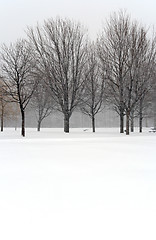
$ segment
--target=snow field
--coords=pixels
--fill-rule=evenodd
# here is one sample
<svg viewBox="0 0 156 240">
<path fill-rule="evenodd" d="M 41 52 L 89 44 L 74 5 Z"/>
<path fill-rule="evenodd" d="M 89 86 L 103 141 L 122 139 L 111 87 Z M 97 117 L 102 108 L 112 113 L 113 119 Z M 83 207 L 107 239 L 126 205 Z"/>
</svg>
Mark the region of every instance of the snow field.
<svg viewBox="0 0 156 240">
<path fill-rule="evenodd" d="M 70 134 L 64 134 L 57 130 L 51 130 L 44 129 L 38 134 L 36 130 L 28 129 L 26 138 L 20 137 L 18 131 L 16 132 L 10 129 L 0 135 L 0 230 L 0 240 L 62 240 L 66 239 L 71 240 L 118 240 L 141 240 L 145 239 L 156 240 L 156 234 L 155 228 L 156 218 L 156 134 L 146 132 L 141 135 L 136 133 L 129 136 L 121 135 L 115 130 L 109 130 L 93 134 L 90 132 L 81 132 L 77 130 L 73 130 Z"/>
</svg>

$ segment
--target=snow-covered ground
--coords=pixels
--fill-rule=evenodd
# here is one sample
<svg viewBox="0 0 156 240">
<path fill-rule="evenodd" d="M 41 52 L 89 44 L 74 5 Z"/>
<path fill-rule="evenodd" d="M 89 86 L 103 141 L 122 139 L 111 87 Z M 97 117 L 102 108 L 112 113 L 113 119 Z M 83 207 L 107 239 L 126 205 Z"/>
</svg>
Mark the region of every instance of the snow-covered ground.
<svg viewBox="0 0 156 240">
<path fill-rule="evenodd" d="M 156 234 L 156 133 L 150 133 L 145 129 L 143 134 L 135 133 L 129 136 L 119 134 L 117 129 L 99 129 L 94 135 L 89 129 L 72 129 L 70 134 L 64 134 L 62 130 L 54 129 L 42 129 L 40 133 L 33 129 L 27 129 L 26 138 L 21 138 L 19 130 L 5 129 L 3 133 L 0 133 L 0 240 L 110 240 L 156 240 Z"/>
</svg>

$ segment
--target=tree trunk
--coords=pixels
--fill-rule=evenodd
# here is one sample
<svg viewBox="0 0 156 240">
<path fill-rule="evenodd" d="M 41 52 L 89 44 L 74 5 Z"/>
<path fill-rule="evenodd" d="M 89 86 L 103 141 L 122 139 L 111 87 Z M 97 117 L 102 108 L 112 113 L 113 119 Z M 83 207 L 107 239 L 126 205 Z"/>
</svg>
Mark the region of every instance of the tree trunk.
<svg viewBox="0 0 156 240">
<path fill-rule="evenodd" d="M 128 109 L 126 112 L 126 135 L 129 135 L 129 123 L 130 115 L 130 111 Z"/>
<path fill-rule="evenodd" d="M 143 117 L 142 116 L 142 112 L 140 112 L 139 121 L 139 132 L 142 133 L 142 123 Z"/>
<path fill-rule="evenodd" d="M 140 100 L 140 106 L 139 119 L 139 132 L 142 133 L 142 122 L 143 118 L 142 109 L 142 100 Z"/>
<path fill-rule="evenodd" d="M 132 111 L 131 116 L 131 132 L 134 132 L 134 111 Z"/>
<path fill-rule="evenodd" d="M 94 133 L 95 131 L 95 118 L 96 117 L 92 116 L 92 129 Z"/>
<path fill-rule="evenodd" d="M 120 133 L 124 133 L 124 116 L 123 112 L 120 112 Z"/>
<path fill-rule="evenodd" d="M 3 132 L 3 117 L 1 115 L 1 132 Z"/>
<path fill-rule="evenodd" d="M 134 118 L 132 116 L 131 121 L 131 132 L 134 132 Z"/>
<path fill-rule="evenodd" d="M 41 122 L 42 121 L 38 120 L 37 129 L 37 131 L 40 131 L 41 127 Z"/>
<path fill-rule="evenodd" d="M 124 133 L 124 110 L 123 97 L 124 93 L 123 95 L 123 84 L 122 73 L 120 72 L 119 74 L 120 78 L 119 76 L 120 86 L 120 105 L 119 109 L 120 113 L 120 133 Z"/>
<path fill-rule="evenodd" d="M 22 120 L 22 125 L 21 134 L 24 138 L 25 136 L 25 112 L 22 108 L 21 110 Z"/>
<path fill-rule="evenodd" d="M 2 106 L 1 117 L 1 132 L 3 132 L 4 122 L 4 113 L 3 108 Z"/>
<path fill-rule="evenodd" d="M 70 114 L 66 113 L 64 115 L 64 131 L 65 133 L 69 133 L 69 115 Z"/>
</svg>

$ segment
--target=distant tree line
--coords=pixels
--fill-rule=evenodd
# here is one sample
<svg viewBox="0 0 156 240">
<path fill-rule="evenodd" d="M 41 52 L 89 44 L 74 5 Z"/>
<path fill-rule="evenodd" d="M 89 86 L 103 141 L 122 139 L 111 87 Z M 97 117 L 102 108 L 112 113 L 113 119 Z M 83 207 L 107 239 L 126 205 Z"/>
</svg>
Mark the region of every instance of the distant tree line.
<svg viewBox="0 0 156 240">
<path fill-rule="evenodd" d="M 139 128 L 141 133 L 143 117 L 152 113 L 156 124 L 156 101 L 155 97 L 156 81 L 155 77 L 156 69 L 156 39 L 154 34 L 151 36 L 148 31 L 136 21 L 132 21 L 129 15 L 126 12 L 120 11 L 111 15 L 103 28 L 102 33 L 98 36 L 96 41 L 92 42 L 88 37 L 86 32 L 81 24 L 67 19 L 58 18 L 46 20 L 42 26 L 38 25 L 34 28 L 27 28 L 27 39 L 18 40 L 16 43 L 11 43 L 10 46 L 3 45 L 1 49 L 0 62 L 0 97 L 1 121 L 3 124 L 4 109 L 7 109 L 9 104 L 15 103 L 18 107 L 21 114 L 22 123 L 21 134 L 25 137 L 25 112 L 28 105 L 37 113 L 38 119 L 38 124 L 37 129 L 40 130 L 42 121 L 54 111 L 60 111 L 64 117 L 64 132 L 68 133 L 70 126 L 70 118 L 75 109 L 78 109 L 91 118 L 93 132 L 95 132 L 95 120 L 96 116 L 106 105 L 113 109 L 118 113 L 120 120 L 120 132 L 124 133 L 124 120 L 126 117 L 126 134 L 129 135 L 130 129 L 134 132 L 134 117 L 139 118 Z"/>
</svg>

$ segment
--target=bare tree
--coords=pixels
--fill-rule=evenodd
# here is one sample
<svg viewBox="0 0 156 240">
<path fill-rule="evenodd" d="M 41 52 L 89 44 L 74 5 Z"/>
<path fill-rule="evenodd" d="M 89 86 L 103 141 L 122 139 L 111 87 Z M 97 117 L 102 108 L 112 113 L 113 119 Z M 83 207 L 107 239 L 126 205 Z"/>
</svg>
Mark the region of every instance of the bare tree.
<svg viewBox="0 0 156 240">
<path fill-rule="evenodd" d="M 47 82 L 51 91 L 53 97 L 58 106 L 58 110 L 62 112 L 64 116 L 64 132 L 69 133 L 69 120 L 74 110 L 80 101 L 80 97 L 82 89 L 83 81 L 83 72 L 86 59 L 86 40 L 85 35 L 80 24 L 77 24 L 71 21 L 66 19 L 64 20 L 59 18 L 55 20 L 52 19 L 45 22 L 42 28 L 38 26 L 35 30 L 29 28 L 28 35 L 31 43 L 34 47 L 38 55 L 42 61 L 43 70 L 46 75 Z"/>
<path fill-rule="evenodd" d="M 99 56 L 100 58 L 103 70 L 106 74 L 107 78 L 107 87 L 109 99 L 110 104 L 114 106 L 114 108 L 120 117 L 120 132 L 123 133 L 124 131 L 124 117 L 125 113 L 124 104 L 124 99 L 125 77 L 127 74 L 128 69 L 127 62 L 128 61 L 129 43 L 130 21 L 130 17 L 122 11 L 118 13 L 114 13 L 107 22 L 104 28 L 101 36 L 98 41 Z"/>
<path fill-rule="evenodd" d="M 146 33 L 143 28 L 139 29 L 138 28 L 137 24 L 133 24 L 131 27 L 129 38 L 130 39 L 129 46 L 129 51 L 127 64 L 128 68 L 127 74 L 125 77 L 125 87 L 124 102 L 126 114 L 126 132 L 127 136 L 129 133 L 129 129 L 130 115 L 134 108 L 137 103 L 142 96 L 143 92 L 142 91 L 144 83 L 141 78 L 142 73 L 141 68 L 142 70 L 143 59 L 144 61 L 147 50 L 147 44 Z"/>
<path fill-rule="evenodd" d="M 30 100 L 36 86 L 35 78 L 33 76 L 33 68 L 35 64 L 31 49 L 25 40 L 19 40 L 14 44 L 10 44 L 10 46 L 3 45 L 2 50 L 1 58 L 2 62 L 3 81 L 6 87 L 6 91 L 9 96 L 12 97 L 12 102 L 18 103 L 21 112 L 22 122 L 22 128 L 21 133 L 24 138 L 25 134 L 25 110 Z"/>
<path fill-rule="evenodd" d="M 126 118 L 126 133 L 129 134 L 129 120 L 131 111 L 138 105 L 139 113 L 139 118 L 140 132 L 142 132 L 143 106 L 144 101 L 147 94 L 151 87 L 151 81 L 153 77 L 153 67 L 155 59 L 155 55 L 156 51 L 155 46 L 155 40 L 151 43 L 147 36 L 147 32 L 143 27 L 139 27 L 135 22 L 132 27 L 130 37 L 130 51 L 128 64 L 129 68 L 128 74 L 127 74 L 125 102 Z M 128 96 L 127 101 L 126 99 L 126 95 Z"/>
<path fill-rule="evenodd" d="M 107 80 L 107 86 L 109 99 L 110 103 L 114 105 L 114 108 L 120 116 L 120 132 L 123 133 L 124 128 L 123 121 L 125 113 L 126 115 L 126 134 L 129 135 L 129 125 L 130 115 L 132 111 L 134 111 L 135 106 L 138 102 L 143 96 L 147 90 L 148 86 L 149 76 L 146 71 L 150 72 L 153 60 L 155 54 L 152 54 L 150 43 L 147 36 L 147 31 L 142 27 L 135 21 L 131 21 L 130 17 L 123 12 L 121 10 L 119 13 L 115 13 L 112 15 L 107 23 L 101 38 L 98 43 L 99 53 L 100 58 L 104 72 L 106 72 Z M 150 61 L 150 64 L 147 63 Z"/>
<path fill-rule="evenodd" d="M 54 109 L 55 104 L 53 99 L 52 99 L 51 95 L 48 90 L 44 80 L 42 77 L 43 76 L 38 76 L 38 80 L 39 80 L 38 84 L 35 89 L 31 100 L 31 104 L 30 104 L 32 109 L 34 109 L 37 115 L 37 130 L 40 131 L 41 125 L 44 119 L 50 115 Z"/>
<path fill-rule="evenodd" d="M 153 88 L 155 88 L 155 82 L 156 66 L 156 62 L 155 64 L 156 58 L 156 38 L 154 35 L 154 38 L 150 41 L 146 58 L 146 62 L 143 66 L 143 74 L 142 79 L 146 84 L 145 83 L 142 87 L 142 95 L 139 101 L 139 106 L 138 110 L 139 114 L 139 132 L 142 132 L 142 121 L 145 116 L 147 116 L 147 110 L 150 106 L 151 93 L 153 92 Z"/>
<path fill-rule="evenodd" d="M 15 118 L 19 114 L 17 108 L 15 108 L 15 104 L 13 103 L 12 102 L 10 97 L 7 93 L 6 95 L 6 84 L 5 86 L 2 79 L 4 79 L 0 77 L 0 118 L 1 124 L 0 122 L 1 128 L 1 132 L 3 132 L 4 128 L 4 122 L 5 120 L 9 120 Z"/>
<path fill-rule="evenodd" d="M 4 123 L 4 118 L 6 114 L 7 102 L 7 97 L 5 93 L 5 88 L 3 84 L 2 77 L 0 80 L 0 111 L 1 127 L 1 132 L 3 131 Z"/>
<path fill-rule="evenodd" d="M 156 64 L 154 64 L 153 67 L 154 71 L 153 74 L 153 78 L 151 82 L 151 87 L 149 92 L 148 93 L 147 99 L 149 107 L 148 108 L 148 114 L 149 118 L 153 119 L 153 125 L 156 130 L 156 93 L 155 95 L 156 91 Z"/>
<path fill-rule="evenodd" d="M 83 93 L 81 101 L 80 108 L 82 112 L 90 117 L 92 121 L 92 127 L 94 133 L 95 131 L 95 117 L 102 109 L 104 101 L 104 90 L 105 86 L 104 77 L 102 77 L 100 72 L 100 68 L 97 56 L 96 49 L 94 44 L 91 44 L 88 49 L 88 54 L 87 62 L 85 70 L 85 77 Z"/>
</svg>

